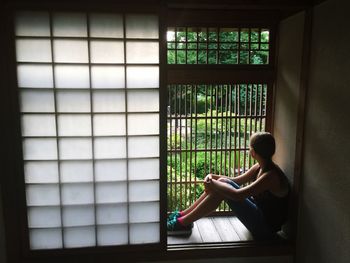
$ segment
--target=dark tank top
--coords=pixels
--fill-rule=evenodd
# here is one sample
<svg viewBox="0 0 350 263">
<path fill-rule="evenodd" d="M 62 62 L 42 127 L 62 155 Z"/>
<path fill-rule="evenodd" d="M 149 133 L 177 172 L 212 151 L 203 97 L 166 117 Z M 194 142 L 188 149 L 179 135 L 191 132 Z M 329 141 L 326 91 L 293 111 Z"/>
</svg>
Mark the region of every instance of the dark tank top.
<svg viewBox="0 0 350 263">
<path fill-rule="evenodd" d="M 253 197 L 256 204 L 261 210 L 264 216 L 266 222 L 271 228 L 271 230 L 275 232 L 280 230 L 282 225 L 286 222 L 288 214 L 289 197 L 290 193 L 290 188 L 288 180 L 282 171 L 278 166 L 271 165 L 266 172 L 273 169 L 277 169 L 279 174 L 280 180 L 285 180 L 288 184 L 288 192 L 284 197 L 279 197 L 273 194 L 267 190 Z M 260 167 L 257 174 L 258 175 Z"/>
</svg>

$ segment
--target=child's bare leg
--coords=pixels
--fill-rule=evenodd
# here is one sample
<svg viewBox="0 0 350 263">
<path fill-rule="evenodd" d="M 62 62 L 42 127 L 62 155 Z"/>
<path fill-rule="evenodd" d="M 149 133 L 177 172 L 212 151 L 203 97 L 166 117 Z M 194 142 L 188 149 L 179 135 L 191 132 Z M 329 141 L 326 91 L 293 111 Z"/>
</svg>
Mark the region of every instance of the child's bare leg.
<svg viewBox="0 0 350 263">
<path fill-rule="evenodd" d="M 207 196 L 207 193 L 205 192 L 203 192 L 201 196 L 190 206 L 186 209 L 181 212 L 183 216 L 188 214 L 189 213 L 195 208 L 197 207 L 199 203 L 201 203 L 203 199 Z"/>
<path fill-rule="evenodd" d="M 216 193 L 209 193 L 203 198 L 201 202 L 200 202 L 187 214 L 181 217 L 181 219 L 184 225 L 187 225 L 209 214 L 217 208 L 220 204 L 224 198 L 220 195 Z"/>
</svg>

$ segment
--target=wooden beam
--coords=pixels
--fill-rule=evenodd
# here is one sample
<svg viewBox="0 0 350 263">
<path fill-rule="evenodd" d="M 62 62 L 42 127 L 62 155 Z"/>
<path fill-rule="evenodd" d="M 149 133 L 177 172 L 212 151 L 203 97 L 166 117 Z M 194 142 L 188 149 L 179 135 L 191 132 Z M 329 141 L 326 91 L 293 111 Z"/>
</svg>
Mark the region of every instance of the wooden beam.
<svg viewBox="0 0 350 263">
<path fill-rule="evenodd" d="M 168 76 L 167 74 L 168 83 L 175 84 L 217 84 L 248 83 L 260 83 L 269 82 L 273 80 L 274 76 L 274 71 L 268 67 L 260 66 L 260 70 L 252 69 L 245 69 L 241 67 L 220 67 L 220 65 L 211 66 L 203 65 L 180 65 L 178 66 L 168 66 Z"/>
</svg>

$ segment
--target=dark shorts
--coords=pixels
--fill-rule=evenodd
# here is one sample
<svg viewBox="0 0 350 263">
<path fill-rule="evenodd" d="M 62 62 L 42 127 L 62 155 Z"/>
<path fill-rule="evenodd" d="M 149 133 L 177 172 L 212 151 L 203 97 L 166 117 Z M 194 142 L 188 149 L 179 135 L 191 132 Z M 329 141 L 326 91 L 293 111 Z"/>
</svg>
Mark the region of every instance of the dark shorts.
<svg viewBox="0 0 350 263">
<path fill-rule="evenodd" d="M 242 201 L 235 201 L 229 199 L 225 200 L 239 220 L 240 220 L 251 233 L 255 239 L 259 240 L 263 240 L 272 239 L 276 237 L 276 235 L 265 221 L 264 215 L 261 210 L 254 202 L 252 198 L 247 198 Z M 230 180 L 226 182 L 236 189 L 240 188 L 238 184 Z"/>
</svg>

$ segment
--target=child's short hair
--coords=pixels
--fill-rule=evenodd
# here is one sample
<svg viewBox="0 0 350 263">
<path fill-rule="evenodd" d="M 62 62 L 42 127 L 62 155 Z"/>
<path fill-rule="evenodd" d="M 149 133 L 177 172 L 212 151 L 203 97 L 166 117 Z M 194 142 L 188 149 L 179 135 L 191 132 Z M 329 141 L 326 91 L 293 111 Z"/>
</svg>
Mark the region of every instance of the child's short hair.
<svg viewBox="0 0 350 263">
<path fill-rule="evenodd" d="M 274 154 L 275 152 L 275 140 L 273 136 L 270 133 L 266 132 L 257 132 L 252 135 L 250 139 L 250 145 L 258 155 L 262 157 L 263 159 L 270 160 Z"/>
</svg>

